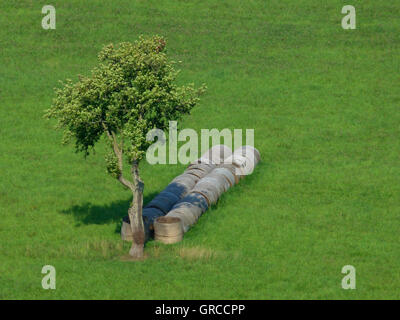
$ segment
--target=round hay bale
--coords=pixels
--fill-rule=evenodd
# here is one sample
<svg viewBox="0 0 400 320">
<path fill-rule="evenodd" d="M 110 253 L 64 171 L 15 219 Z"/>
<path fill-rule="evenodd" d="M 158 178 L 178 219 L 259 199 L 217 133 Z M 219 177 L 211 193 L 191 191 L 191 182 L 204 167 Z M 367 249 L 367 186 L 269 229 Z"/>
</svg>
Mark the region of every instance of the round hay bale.
<svg viewBox="0 0 400 320">
<path fill-rule="evenodd" d="M 255 167 L 258 163 L 260 160 L 260 154 L 258 150 L 251 146 L 243 146 L 235 150 L 232 157 L 233 157 L 233 161 L 236 162 L 236 166 L 240 166 L 243 170 L 245 175 L 248 175 L 252 173 Z M 244 162 L 243 157 L 247 159 Z"/>
<path fill-rule="evenodd" d="M 173 182 L 177 182 L 186 186 L 191 189 L 192 189 L 197 182 L 200 178 L 190 174 L 186 173 L 184 173 L 173 179 L 171 183 Z"/>
<path fill-rule="evenodd" d="M 251 154 L 254 156 L 255 160 L 255 165 L 257 165 L 261 159 L 260 152 L 255 148 L 252 146 L 246 145 L 241 147 L 237 149 L 236 149 L 234 153 L 241 151 L 241 154 L 244 156 L 248 156 L 246 155 Z"/>
<path fill-rule="evenodd" d="M 183 232 L 180 221 L 178 218 L 166 216 L 165 216 L 157 218 L 154 222 L 154 228 L 155 234 L 157 234 L 163 236 L 174 236 L 182 234 Z"/>
<path fill-rule="evenodd" d="M 121 239 L 125 241 L 132 241 L 133 239 L 133 235 L 132 230 L 130 225 L 131 224 L 124 221 L 122 222 L 121 231 Z"/>
<path fill-rule="evenodd" d="M 157 235 L 155 236 L 155 240 L 159 241 L 165 244 L 173 244 L 179 242 L 183 240 L 183 235 L 184 234 L 172 237 L 167 237 L 159 235 Z"/>
<path fill-rule="evenodd" d="M 163 191 L 172 193 L 174 194 L 180 199 L 190 190 L 185 185 L 177 183 L 178 182 L 172 182 L 174 183 L 170 183 Z"/>
<path fill-rule="evenodd" d="M 198 179 L 192 176 L 188 177 L 187 175 L 183 177 L 182 177 L 171 182 L 163 191 L 172 193 L 174 194 L 180 199 L 188 193 L 194 186 Z"/>
<path fill-rule="evenodd" d="M 200 179 L 202 178 L 212 171 L 216 166 L 211 164 L 207 164 L 199 163 L 197 164 L 193 164 L 188 167 L 185 172 L 187 174 L 189 174 L 194 175 Z"/>
<path fill-rule="evenodd" d="M 205 193 L 202 189 L 202 191 L 194 190 L 191 192 L 194 193 L 198 194 L 202 196 L 206 199 L 207 203 L 208 208 L 209 207 L 215 202 L 211 202 L 213 201 L 213 196 L 208 194 L 207 190 Z"/>
<path fill-rule="evenodd" d="M 179 242 L 183 239 L 183 233 L 182 224 L 180 219 L 176 217 L 163 216 L 156 219 L 154 223 L 154 229 L 155 239 L 167 244 Z"/>
<path fill-rule="evenodd" d="M 239 156 L 244 157 L 248 160 L 246 161 L 252 166 L 253 170 L 258 162 L 254 149 L 255 148 L 246 147 L 242 147 L 235 150 L 235 151 L 233 155 L 234 157 Z"/>
<path fill-rule="evenodd" d="M 203 170 L 209 172 L 216 168 L 217 166 L 215 164 L 211 163 L 194 163 L 196 164 L 191 164 L 187 167 L 190 168 L 195 168 Z"/>
<path fill-rule="evenodd" d="M 183 225 L 189 227 L 196 223 L 197 219 L 191 211 L 186 208 L 182 208 L 184 207 L 180 208 L 179 208 L 171 210 L 167 215 L 168 216 L 170 216 L 179 217 L 183 223 Z"/>
<path fill-rule="evenodd" d="M 209 205 L 208 204 L 207 199 L 202 195 L 198 193 L 193 193 L 191 190 L 180 202 L 180 203 L 185 202 L 185 203 L 189 203 L 201 209 L 202 213 L 203 213 L 207 210 Z"/>
<path fill-rule="evenodd" d="M 186 208 L 181 208 L 176 211 L 180 214 L 181 214 L 183 220 L 188 222 L 189 227 L 193 225 L 197 222 L 197 218 L 195 217 L 191 211 Z"/>
<path fill-rule="evenodd" d="M 225 188 L 227 184 L 229 189 L 229 184 L 223 176 L 216 174 L 213 175 L 212 172 L 205 177 L 199 181 L 200 185 L 207 183 L 212 184 L 218 191 L 217 197 L 218 196 L 219 197 L 222 193 L 226 191 Z"/>
<path fill-rule="evenodd" d="M 215 174 L 222 175 L 228 182 L 230 187 L 234 185 L 235 183 L 235 176 L 233 172 L 227 168 L 223 167 L 220 168 L 217 168 L 213 170 L 211 174 Z M 233 170 L 234 172 L 234 168 L 232 168 Z"/>
<path fill-rule="evenodd" d="M 203 212 L 202 208 L 193 204 L 194 203 L 184 202 L 178 202 L 172 209 L 170 212 L 176 209 L 185 210 L 189 210 L 193 215 L 196 219 L 196 220 L 200 217 Z"/>
<path fill-rule="evenodd" d="M 221 168 L 229 170 L 234 177 L 235 184 L 239 183 L 240 177 L 238 174 L 237 169 L 232 163 L 225 163 L 219 166 L 219 168 Z"/>
<path fill-rule="evenodd" d="M 216 179 L 218 182 L 218 186 L 222 186 L 222 190 L 221 195 L 224 191 L 225 193 L 231 186 L 232 185 L 230 180 L 223 174 L 222 175 L 221 171 L 217 171 L 217 169 L 215 169 L 209 174 L 204 178 L 209 178 Z M 226 175 L 228 175 L 229 174 L 233 181 L 234 184 L 234 178 L 233 176 L 228 170 L 224 169 L 223 170 L 227 171 Z"/>
<path fill-rule="evenodd" d="M 200 169 L 194 168 L 190 168 L 186 170 L 185 173 L 189 175 L 192 175 L 198 178 L 199 179 L 200 179 L 207 175 L 209 173 L 207 172 L 206 172 Z"/>
<path fill-rule="evenodd" d="M 165 213 L 159 209 L 154 207 L 145 207 L 147 208 L 143 208 L 142 215 L 144 223 L 146 222 L 147 223 L 152 227 L 155 219 L 157 219 L 157 218 L 165 215 Z"/>
<path fill-rule="evenodd" d="M 215 164 L 212 160 L 208 158 L 200 157 L 200 158 L 196 160 L 193 162 L 192 163 L 192 164 L 196 164 L 200 163 L 205 164 L 215 165 Z"/>
<path fill-rule="evenodd" d="M 250 160 L 250 159 L 240 155 L 241 154 L 233 154 L 230 158 L 229 156 L 226 160 L 225 159 L 226 163 L 233 164 L 235 167 L 235 175 L 240 177 L 238 178 L 242 178 L 246 175 L 251 174 L 254 168 L 254 162 Z"/>
<path fill-rule="evenodd" d="M 172 218 L 173 217 L 179 219 L 181 226 L 182 229 L 185 234 L 188 230 L 189 230 L 190 226 L 187 220 L 183 220 L 182 214 L 179 212 L 174 211 L 170 211 L 167 216 Z"/>
<path fill-rule="evenodd" d="M 217 145 L 212 148 L 212 153 L 218 152 L 219 150 L 219 156 L 222 161 L 231 155 L 232 155 L 232 149 L 225 145 Z"/>
<path fill-rule="evenodd" d="M 213 163 L 218 164 L 219 164 L 223 163 L 224 159 L 232 155 L 232 150 L 228 147 L 225 145 L 215 145 L 202 155 L 202 158 L 210 159 Z"/>
<path fill-rule="evenodd" d="M 191 193 L 198 193 L 204 196 L 208 202 L 208 206 L 209 206 L 216 203 L 220 194 L 220 189 L 216 188 L 218 187 L 210 181 L 206 181 L 202 182 L 201 179 L 192 190 Z"/>
<path fill-rule="evenodd" d="M 153 226 L 154 220 L 159 217 L 164 216 L 164 213 L 160 210 L 156 208 L 143 208 L 142 215 L 143 222 L 144 226 L 145 236 L 145 241 L 154 236 Z M 121 236 L 123 240 L 131 241 L 133 239 L 133 235 L 130 223 L 129 214 L 123 218 L 121 232 Z"/>
<path fill-rule="evenodd" d="M 122 240 L 128 241 L 132 241 L 133 239 L 133 235 L 130 223 L 129 215 L 125 216 L 123 219 L 121 230 L 121 236 Z M 149 221 L 149 217 L 145 215 L 142 215 L 143 222 L 144 226 L 145 236 L 145 242 L 147 242 L 149 238 L 154 236 L 153 227 L 153 219 L 157 218 L 158 213 L 157 215 L 154 212 L 150 215 L 153 217 L 151 221 Z"/>
<path fill-rule="evenodd" d="M 145 233 L 145 241 L 146 243 L 149 239 L 154 237 L 154 232 L 153 221 L 155 220 L 150 221 L 147 217 L 143 217 L 142 215 L 144 229 Z"/>
<path fill-rule="evenodd" d="M 194 164 L 190 164 L 187 169 L 187 170 L 194 169 L 199 169 L 208 173 L 209 172 L 216 168 L 216 165 L 211 163 L 196 163 Z"/>
<path fill-rule="evenodd" d="M 232 150 L 228 147 L 225 145 L 217 145 L 212 147 L 207 151 L 197 160 L 192 163 L 204 163 L 215 164 L 217 165 L 223 163 L 224 159 L 228 157 L 232 154 Z"/>
<path fill-rule="evenodd" d="M 254 169 L 255 165 L 255 159 L 253 154 L 247 154 L 246 156 L 242 156 L 238 154 L 235 154 L 233 155 L 234 159 L 234 163 L 235 163 L 243 170 L 245 175 L 248 175 L 252 173 Z"/>
<path fill-rule="evenodd" d="M 196 183 L 199 179 L 185 172 L 185 173 L 182 174 L 173 179 L 172 182 L 179 182 L 184 184 L 190 187 L 192 185 Z"/>
<path fill-rule="evenodd" d="M 164 212 L 164 214 L 167 214 L 173 206 L 174 204 L 180 200 L 180 197 L 173 193 L 167 191 L 163 191 L 157 195 L 147 206 L 146 204 L 146 208 L 156 208 Z"/>
</svg>

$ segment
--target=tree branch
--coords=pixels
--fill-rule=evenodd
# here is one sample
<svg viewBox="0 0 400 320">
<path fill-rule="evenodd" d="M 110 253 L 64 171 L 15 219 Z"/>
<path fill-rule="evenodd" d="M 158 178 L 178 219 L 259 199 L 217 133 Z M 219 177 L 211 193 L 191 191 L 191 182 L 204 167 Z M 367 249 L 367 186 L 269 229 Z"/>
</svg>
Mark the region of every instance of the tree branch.
<svg viewBox="0 0 400 320">
<path fill-rule="evenodd" d="M 132 161 L 132 165 L 131 172 L 135 187 L 141 190 L 143 190 L 144 184 L 140 177 L 139 172 L 139 164 L 137 160 Z"/>
<path fill-rule="evenodd" d="M 123 149 L 119 148 L 116 137 L 115 133 L 109 129 L 105 123 L 103 122 L 102 124 L 105 131 L 109 139 L 112 144 L 114 153 L 116 156 L 118 160 L 118 168 L 120 173 L 117 178 L 125 187 L 129 188 L 133 193 L 135 190 L 135 185 L 130 181 L 123 177 Z"/>
</svg>

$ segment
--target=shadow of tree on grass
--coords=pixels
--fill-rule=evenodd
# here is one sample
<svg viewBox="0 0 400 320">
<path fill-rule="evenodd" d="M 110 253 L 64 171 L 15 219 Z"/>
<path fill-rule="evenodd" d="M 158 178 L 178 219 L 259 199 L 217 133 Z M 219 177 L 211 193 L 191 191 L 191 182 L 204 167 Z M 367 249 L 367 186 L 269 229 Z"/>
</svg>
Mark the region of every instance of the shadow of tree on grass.
<svg viewBox="0 0 400 320">
<path fill-rule="evenodd" d="M 75 205 L 60 212 L 63 214 L 72 215 L 77 222 L 77 226 L 80 226 L 82 224 L 86 225 L 95 224 L 105 224 L 114 222 L 118 222 L 116 229 L 116 232 L 119 232 L 121 226 L 121 222 L 123 217 L 128 214 L 128 210 L 131 204 L 131 198 L 126 200 L 119 200 L 106 205 L 96 205 L 89 202 L 83 203 L 85 204 Z M 153 193 L 144 197 L 144 204 L 146 204 L 152 200 L 158 193 Z"/>
</svg>

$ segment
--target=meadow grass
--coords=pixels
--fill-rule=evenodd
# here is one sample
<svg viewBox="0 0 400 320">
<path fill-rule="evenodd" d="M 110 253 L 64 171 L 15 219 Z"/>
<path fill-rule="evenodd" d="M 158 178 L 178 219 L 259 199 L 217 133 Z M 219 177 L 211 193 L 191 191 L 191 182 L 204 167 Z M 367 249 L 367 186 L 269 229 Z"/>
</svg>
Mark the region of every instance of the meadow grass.
<svg viewBox="0 0 400 320">
<path fill-rule="evenodd" d="M 57 30 L 43 30 L 41 8 L 48 2 L 23 0 L 0 2 L 0 299 L 393 299 L 400 299 L 400 247 L 398 239 L 400 218 L 399 113 L 400 4 L 397 0 L 351 1 L 357 11 L 357 30 L 341 29 L 341 8 L 348 2 L 307 0 L 236 1 L 98 1 L 51 1 L 57 11 Z M 198 107 L 180 124 L 181 128 L 255 129 L 255 146 L 261 151 L 262 161 L 253 174 L 223 195 L 218 204 L 205 213 L 179 244 L 167 246 L 150 240 L 145 249 L 147 259 L 135 263 L 125 258 L 130 246 L 119 239 L 120 218 L 127 212 L 131 195 L 106 174 L 103 142 L 97 149 L 97 153 L 86 160 L 70 146 L 60 146 L 61 133 L 53 130 L 54 122 L 43 120 L 43 111 L 50 106 L 58 81 L 88 73 L 96 64 L 97 54 L 104 44 L 136 40 L 140 34 L 165 36 L 168 40 L 169 55 L 180 64 L 180 82 L 206 83 L 209 89 Z M 142 162 L 141 170 L 145 186 L 145 202 L 149 200 L 185 169 L 183 165 L 150 165 Z M 57 271 L 57 290 L 43 290 L 41 268 L 47 264 L 55 266 Z M 342 267 L 349 264 L 357 269 L 357 290 L 341 289 Z"/>
</svg>

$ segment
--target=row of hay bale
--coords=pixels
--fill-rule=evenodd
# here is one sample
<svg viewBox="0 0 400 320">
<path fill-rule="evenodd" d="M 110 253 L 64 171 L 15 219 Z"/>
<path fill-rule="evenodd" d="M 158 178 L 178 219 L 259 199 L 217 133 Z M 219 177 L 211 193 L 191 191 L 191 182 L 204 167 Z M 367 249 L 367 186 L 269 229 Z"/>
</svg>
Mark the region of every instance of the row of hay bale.
<svg viewBox="0 0 400 320">
<path fill-rule="evenodd" d="M 212 205 L 216 203 L 221 195 L 247 175 L 252 173 L 255 167 L 260 160 L 260 155 L 258 150 L 250 146 L 239 147 L 233 154 L 228 148 L 224 146 L 225 148 L 219 150 L 225 153 L 216 161 L 221 162 L 217 165 L 211 161 L 207 156 L 202 156 L 195 164 L 191 164 L 186 171 L 190 171 L 192 167 L 197 170 L 211 164 L 213 169 L 201 177 L 189 193 L 175 203 L 171 210 L 167 213 L 166 217 L 175 218 L 180 219 L 160 219 L 155 225 L 155 238 L 164 242 L 169 243 L 180 241 L 181 235 L 177 233 L 179 221 L 181 225 L 182 234 L 188 231 L 191 226 L 196 223 L 200 216 Z M 224 159 L 223 155 L 229 155 Z"/>
<path fill-rule="evenodd" d="M 157 239 L 167 243 L 171 243 L 182 240 L 183 235 L 211 205 L 216 203 L 221 195 L 247 175 L 251 174 L 260 160 L 260 152 L 252 146 L 244 146 L 237 149 L 232 153 L 231 149 L 224 145 L 218 145 L 210 149 L 197 160 L 190 164 L 183 174 L 178 176 L 143 209 L 143 219 L 146 237 L 146 241 L 153 236 Z M 132 240 L 132 233 L 129 222 L 129 217 L 125 216 L 123 220 L 121 235 L 124 240 Z"/>
<path fill-rule="evenodd" d="M 186 203 L 192 204 L 196 203 L 196 196 L 190 195 L 186 196 L 195 186 L 199 180 L 203 178 L 216 168 L 216 164 L 224 161 L 224 155 L 229 156 L 233 153 L 229 148 L 223 145 L 217 145 L 210 149 L 188 167 L 183 174 L 178 176 L 162 191 L 149 203 L 144 207 L 142 212 L 146 241 L 154 235 L 154 221 L 158 218 L 166 215 L 174 206 L 179 201 Z M 130 225 L 129 216 L 124 216 L 121 229 L 121 236 L 123 240 L 132 240 L 132 231 Z M 204 211 L 208 208 L 208 204 L 205 208 L 206 203 L 203 203 L 201 207 Z"/>
</svg>

